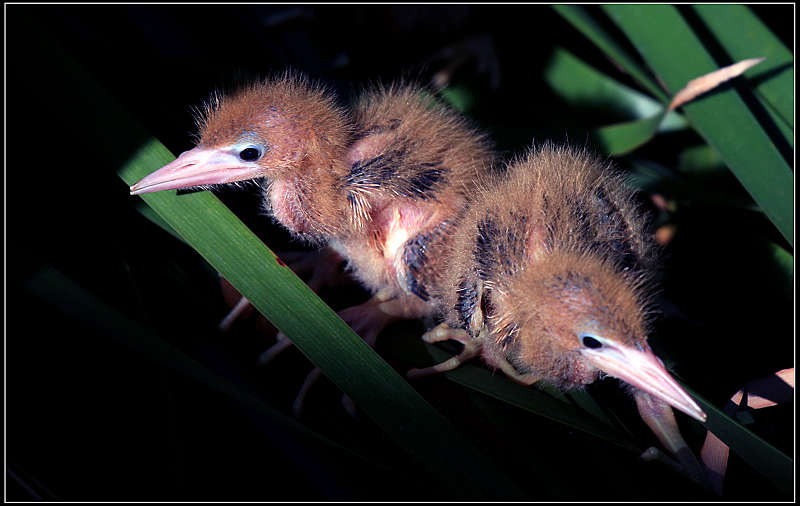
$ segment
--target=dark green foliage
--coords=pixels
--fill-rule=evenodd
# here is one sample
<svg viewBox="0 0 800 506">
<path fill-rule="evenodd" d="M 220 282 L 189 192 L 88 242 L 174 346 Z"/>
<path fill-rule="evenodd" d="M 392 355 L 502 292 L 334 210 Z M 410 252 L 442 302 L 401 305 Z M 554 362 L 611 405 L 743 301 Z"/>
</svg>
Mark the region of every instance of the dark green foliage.
<svg viewBox="0 0 800 506">
<path fill-rule="evenodd" d="M 478 40 L 470 57 L 497 65 L 499 75 L 486 74 L 471 60 L 456 71 L 442 96 L 474 119 L 509 156 L 546 140 L 584 144 L 616 157 L 660 225 L 675 227 L 675 236 L 666 248 L 661 316 L 650 342 L 669 368 L 696 392 L 710 417 L 706 427 L 679 414 L 685 438 L 698 452 L 708 427 L 733 448 L 724 500 L 787 500 L 792 494 L 793 413 L 783 407 L 765 408 L 733 420 L 720 413 L 728 398 L 747 382 L 793 366 L 793 133 L 792 72 L 792 6 L 570 6 L 35 6 L 7 5 L 7 426 L 8 500 L 395 500 L 498 499 L 610 501 L 715 499 L 683 476 L 637 456 L 657 442 L 636 415 L 632 400 L 611 379 L 565 395 L 543 384 L 526 389 L 476 363 L 411 384 L 401 378 L 406 369 L 440 362 L 454 347 L 425 345 L 418 339 L 426 327 L 416 322 L 394 325 L 380 337 L 376 355 L 332 312 L 366 299 L 357 287 L 313 294 L 270 252 L 302 248 L 261 214 L 257 190 L 148 195 L 130 198 L 127 185 L 191 146 L 192 112 L 213 89 L 291 66 L 326 82 L 343 97 L 367 81 L 413 74 L 424 80 L 448 63 L 436 51 L 465 40 Z M 225 312 L 217 270 L 299 344 L 264 369 L 255 368 L 256 356 L 271 344 L 275 329 L 250 317 L 222 336 L 215 329 Z M 675 112 L 663 112 L 671 95 L 689 79 L 741 59 L 763 56 L 768 60 Z M 291 419 L 290 404 L 310 366 L 305 354 L 329 377 L 310 395 L 305 417 Z M 360 405 L 360 420 L 345 415 L 335 385 Z M 669 205 L 655 209 L 646 196 L 660 194 Z M 434 185 L 433 177 L 414 188 Z"/>
</svg>

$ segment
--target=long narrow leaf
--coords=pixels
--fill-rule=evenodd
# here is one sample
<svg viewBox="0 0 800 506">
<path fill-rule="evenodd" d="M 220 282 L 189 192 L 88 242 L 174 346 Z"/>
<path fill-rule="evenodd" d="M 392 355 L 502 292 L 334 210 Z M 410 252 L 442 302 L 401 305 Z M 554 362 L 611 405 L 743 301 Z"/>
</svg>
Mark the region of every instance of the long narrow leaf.
<svg viewBox="0 0 800 506">
<path fill-rule="evenodd" d="M 733 420 L 682 382 L 682 385 L 707 414 L 706 427 L 726 444 L 746 462 L 773 483 L 784 493 L 791 494 L 794 486 L 794 469 L 793 461 L 774 447 L 744 427 Z"/>
<path fill-rule="evenodd" d="M 52 268 L 47 267 L 32 276 L 25 284 L 26 289 L 72 318 L 97 328 L 129 347 L 146 355 L 151 359 L 235 400 L 239 404 L 258 413 L 272 428 L 280 431 L 274 437 L 275 443 L 281 443 L 281 437 L 299 438 L 324 447 L 359 457 L 366 458 L 306 428 L 291 418 L 269 407 L 258 398 L 210 370 L 157 336 L 139 323 L 130 319 L 87 291 L 69 278 Z M 290 459 L 294 456 L 287 454 Z"/>
<path fill-rule="evenodd" d="M 578 412 L 569 402 L 568 398 L 556 390 L 543 385 L 528 389 L 510 382 L 505 378 L 492 375 L 484 369 L 465 364 L 459 370 L 444 374 L 447 378 L 454 382 L 488 395 L 525 410 L 612 442 L 628 450 L 640 453 L 639 449 L 623 436 L 615 433 L 611 430 L 612 423 L 591 396 L 581 391 L 571 392 L 570 397 L 585 413 Z M 154 211 L 147 212 L 141 209 L 141 213 L 169 232 L 173 230 Z M 429 353 L 442 360 L 446 359 L 446 354 L 434 346 L 426 345 Z M 402 340 L 396 339 L 392 341 L 395 349 L 402 347 Z M 598 420 L 604 424 L 597 424 Z"/>
<path fill-rule="evenodd" d="M 453 492 L 473 497 L 515 496 L 515 487 L 487 464 L 482 456 L 402 378 L 361 339 L 212 194 L 205 192 L 176 196 L 174 191 L 143 195 L 144 200 L 178 233 L 279 329 L 284 332 L 309 359 L 322 369 L 330 380 L 350 396 L 365 413 L 403 448 L 420 458 L 432 473 L 447 467 L 451 473 L 440 475 Z M 174 157 L 154 138 L 139 150 L 119 172 L 126 184 L 131 185 L 156 168 L 168 163 Z M 490 472 L 493 480 L 506 481 L 510 489 L 496 489 L 475 478 Z M 457 464 L 450 462 L 456 454 Z M 465 486 L 464 479 L 472 482 Z"/>
<path fill-rule="evenodd" d="M 664 92 L 641 65 L 616 41 L 614 37 L 596 22 L 584 7 L 576 5 L 557 5 L 552 7 L 563 17 L 601 49 L 615 62 L 658 99 L 663 102 L 667 101 L 667 96 Z"/>
<path fill-rule="evenodd" d="M 707 142 L 717 150 L 736 176 L 790 244 L 793 244 L 793 180 L 790 168 L 734 89 L 714 92 L 683 107 L 685 115 Z M 665 5 L 610 5 L 602 7 L 631 40 L 672 95 L 694 78 L 716 70 L 718 66 L 674 7 Z"/>
<path fill-rule="evenodd" d="M 710 73 L 693 79 L 689 81 L 686 86 L 677 92 L 670 103 L 668 109 L 673 110 L 691 101 L 695 98 L 714 89 L 724 82 L 740 75 L 748 69 L 756 65 L 764 60 L 763 56 L 762 58 L 753 58 L 744 60 L 728 66 L 723 67 Z"/>
<path fill-rule="evenodd" d="M 183 242 L 183 238 L 179 235 L 149 206 L 142 202 L 141 202 L 136 205 L 136 210 L 146 218 L 165 231 L 177 239 Z"/>
<path fill-rule="evenodd" d="M 606 153 L 618 156 L 627 153 L 648 142 L 659 131 L 659 126 L 662 122 L 666 114 L 666 108 L 662 112 L 645 119 L 617 124 L 595 129 L 593 133 L 595 139 Z"/>
<path fill-rule="evenodd" d="M 746 72 L 745 76 L 757 81 L 754 85 L 755 94 L 769 112 L 774 111 L 781 120 L 777 122 L 789 142 L 793 144 L 794 102 L 793 55 L 746 5 L 709 4 L 691 6 L 696 12 L 723 47 L 733 61 L 758 56 L 767 59 L 758 68 Z"/>
<path fill-rule="evenodd" d="M 544 69 L 542 77 L 554 93 L 572 106 L 609 107 L 627 117 L 623 119 L 641 120 L 658 114 L 663 111 L 663 104 L 636 90 L 622 84 L 597 70 L 565 49 L 556 47 Z M 668 114 L 660 124 L 658 130 L 662 132 L 677 130 L 688 126 L 686 120 L 673 111 Z"/>
<path fill-rule="evenodd" d="M 592 133 L 594 139 L 605 153 L 618 156 L 629 152 L 650 141 L 657 133 L 687 127 L 687 122 L 681 117 L 675 115 L 674 109 L 698 96 L 714 88 L 725 81 L 741 74 L 744 70 L 758 63 L 761 59 L 746 60 L 692 80 L 674 96 L 666 112 L 662 105 L 598 73 L 564 51 L 556 51 L 552 63 L 545 72 L 545 79 L 558 94 L 574 105 L 588 102 L 612 106 L 621 111 L 632 112 L 641 119 L 633 121 L 611 125 L 595 129 Z"/>
<path fill-rule="evenodd" d="M 352 398 L 363 412 L 391 437 L 398 446 L 417 458 L 421 466 L 437 478 L 451 497 L 494 498 L 521 497 L 518 487 L 486 460 L 481 453 L 367 345 L 289 269 L 231 212 L 213 194 L 202 192 L 179 196 L 171 191 L 144 196 L 144 200 L 188 243 L 202 255 L 268 318 L 291 338 L 300 350 L 322 369 L 329 379 Z M 131 139 L 148 139 L 145 131 L 81 68 L 63 52 L 58 60 L 64 67 L 52 69 L 53 76 L 63 86 L 73 88 L 75 100 L 82 100 L 87 116 L 96 118 L 97 130 L 84 133 L 98 137 L 98 145 L 116 155 L 129 148 Z M 151 138 L 143 143 L 118 172 L 128 186 L 174 158 L 160 142 Z M 58 52 L 60 45 L 51 43 L 50 48 Z M 113 135 L 108 135 L 109 125 L 114 125 Z M 134 198 L 121 193 L 120 198 Z"/>
<path fill-rule="evenodd" d="M 678 169 L 680 172 L 691 173 L 704 173 L 717 171 L 725 169 L 724 164 L 717 151 L 705 144 L 697 146 L 685 149 L 679 154 Z"/>
<path fill-rule="evenodd" d="M 524 387 L 510 381 L 504 377 L 496 376 L 484 368 L 469 365 L 465 365 L 444 374 L 449 380 L 535 414 L 552 420 L 610 442 L 634 453 L 641 453 L 641 450 L 622 434 L 614 429 L 603 415 L 600 419 L 595 414 L 579 409 L 567 402 L 564 396 L 555 397 L 547 386 Z M 426 344 L 426 348 L 437 363 L 449 358 L 448 354 L 435 346 Z M 582 399 L 582 403 L 590 403 L 586 399 Z"/>
</svg>

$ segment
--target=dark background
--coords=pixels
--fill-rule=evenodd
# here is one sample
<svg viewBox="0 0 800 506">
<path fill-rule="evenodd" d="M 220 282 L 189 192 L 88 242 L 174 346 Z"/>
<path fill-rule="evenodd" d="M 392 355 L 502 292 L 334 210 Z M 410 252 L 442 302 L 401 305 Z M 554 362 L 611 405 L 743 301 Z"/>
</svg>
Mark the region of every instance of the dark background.
<svg viewBox="0 0 800 506">
<path fill-rule="evenodd" d="M 468 112 L 506 154 L 518 153 L 537 140 L 590 142 L 584 130 L 616 120 L 613 110 L 566 108 L 536 78 L 554 45 L 568 48 L 600 70 L 636 87 L 547 6 L 395 6 L 13 5 L 6 6 L 6 348 L 7 500 L 154 500 L 431 499 L 429 484 L 402 463 L 405 457 L 370 423 L 343 415 L 333 386 L 322 384 L 302 422 L 334 439 L 369 450 L 391 470 L 370 466 L 354 458 L 287 439 L 263 417 L 127 348 L 93 327 L 76 322 L 27 292 L 24 284 L 44 266 L 53 266 L 122 314 L 151 326 L 182 350 L 285 413 L 310 366 L 294 349 L 277 365 L 256 370 L 253 360 L 271 339 L 242 329 L 231 337 L 215 336 L 213 327 L 226 311 L 213 272 L 194 254 L 139 216 L 116 170 L 131 152 L 107 146 L 137 147 L 139 141 L 84 106 L 92 91 L 75 87 L 63 70 L 76 64 L 97 81 L 149 132 L 176 154 L 192 147 L 192 107 L 202 103 L 212 90 L 292 67 L 326 83 L 345 100 L 365 82 L 408 76 L 425 81 L 455 59 L 445 50 L 471 40 L 475 49 L 452 76 L 452 84 L 466 86 L 476 98 Z M 754 213 L 698 204 L 678 215 L 682 231 L 668 250 L 664 294 L 678 306 L 682 316 L 663 319 L 655 336 L 681 335 L 668 350 L 686 381 L 719 406 L 746 381 L 793 365 L 792 291 L 765 260 L 764 241 L 783 242 L 770 224 Z M 633 460 L 592 440 L 530 416 L 531 431 L 548 430 L 535 451 L 506 442 L 495 449 L 494 459 L 523 459 L 526 451 L 544 452 L 565 472 L 566 493 L 537 490 L 534 497 L 613 500 L 697 497 L 698 491 L 674 476 L 641 465 L 636 475 L 609 479 L 616 459 Z M 284 233 L 259 216 L 256 194 L 221 195 L 275 249 L 292 246 Z M 792 456 L 792 412 L 780 407 L 765 409 L 752 429 Z M 732 456 L 729 484 L 734 498 L 776 498 L 770 485 Z M 449 416 L 462 416 L 458 403 L 471 395 L 442 379 L 418 387 Z M 793 49 L 793 5 L 756 7 L 755 12 Z M 672 144 L 694 134 L 680 133 L 648 144 L 645 152 L 670 167 L 676 159 Z M 174 321 L 156 320 L 154 306 L 176 305 Z M 176 295 L 159 291 L 161 278 L 184 285 L 186 292 Z M 475 436 L 488 453 L 500 434 Z M 487 427 L 478 420 L 462 423 L 476 434 Z M 614 399 L 616 387 L 599 385 L 597 391 Z M 744 193 L 732 177 L 724 182 L 736 195 Z M 153 258 L 170 259 L 161 266 Z"/>
</svg>

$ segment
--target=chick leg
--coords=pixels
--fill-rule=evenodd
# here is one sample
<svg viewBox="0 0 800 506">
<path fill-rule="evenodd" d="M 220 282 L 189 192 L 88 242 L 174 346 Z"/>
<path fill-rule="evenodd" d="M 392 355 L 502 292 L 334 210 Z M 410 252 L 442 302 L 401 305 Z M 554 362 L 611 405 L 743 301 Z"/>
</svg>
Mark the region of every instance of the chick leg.
<svg viewBox="0 0 800 506">
<path fill-rule="evenodd" d="M 338 314 L 373 348 L 380 332 L 390 324 L 399 320 L 420 318 L 425 316 L 429 311 L 427 304 L 416 296 L 405 294 L 394 296 L 388 291 L 380 291 L 374 297 L 362 304 L 344 310 Z M 356 413 L 355 404 L 349 396 L 343 394 L 342 403 L 343 407 L 350 415 L 355 417 Z"/>
<path fill-rule="evenodd" d="M 278 355 L 278 354 L 294 345 L 283 332 L 279 332 L 276 337 L 277 339 L 276 343 L 271 346 L 260 355 L 256 364 L 260 366 L 268 363 Z"/>
<path fill-rule="evenodd" d="M 396 296 L 388 290 L 379 292 L 362 304 L 342 310 L 338 314 L 369 346 L 374 347 L 378 336 L 383 329 L 394 321 L 422 317 L 429 310 L 424 302 L 416 296 L 404 294 Z M 293 404 L 293 411 L 297 417 L 302 413 L 303 405 L 308 392 L 323 374 L 319 368 L 314 368 L 307 376 Z M 259 364 L 264 364 L 270 361 L 279 353 L 292 345 L 291 341 L 281 333 L 277 342 L 262 354 L 259 360 Z M 342 405 L 347 412 L 355 417 L 355 406 L 351 398 L 345 395 L 342 399 Z"/>
<path fill-rule="evenodd" d="M 218 325 L 218 329 L 223 332 L 228 331 L 233 323 L 242 316 L 245 312 L 249 312 L 251 305 L 249 301 L 246 297 L 242 296 L 239 300 L 224 318 L 223 318 Z"/>
<path fill-rule="evenodd" d="M 482 341 L 478 339 L 473 339 L 465 329 L 451 327 L 444 322 L 425 333 L 421 338 L 426 342 L 431 344 L 447 340 L 455 340 L 462 343 L 465 346 L 460 354 L 436 365 L 424 368 L 413 368 L 408 371 L 406 375 L 409 379 L 415 379 L 429 375 L 452 370 L 458 367 L 465 362 L 479 355 L 482 348 Z"/>
<path fill-rule="evenodd" d="M 283 252 L 278 257 L 289 266 L 298 276 L 310 275 L 306 284 L 315 292 L 319 292 L 322 287 L 340 285 L 346 277 L 342 272 L 341 266 L 344 260 L 340 255 L 330 248 L 325 248 L 321 250 L 306 252 Z M 247 298 L 240 296 L 238 301 L 225 317 L 221 321 L 218 327 L 220 331 L 224 332 L 228 331 L 233 323 L 242 316 L 252 311 L 252 307 Z"/>
<path fill-rule="evenodd" d="M 317 292 L 323 287 L 336 285 L 341 279 L 341 265 L 343 258 L 333 250 L 327 248 L 321 251 L 305 252 L 294 252 L 284 253 L 280 255 L 293 271 L 299 275 L 311 272 L 311 276 L 307 284 L 312 291 Z M 261 354 L 257 361 L 257 365 L 264 365 L 268 363 L 280 353 L 294 345 L 282 331 L 276 335 L 276 342 Z"/>
<path fill-rule="evenodd" d="M 292 408 L 293 414 L 297 417 L 301 416 L 307 394 L 311 388 L 318 380 L 322 374 L 322 370 L 318 368 L 314 368 L 307 376 L 298 394 L 293 402 Z"/>
<path fill-rule="evenodd" d="M 355 332 L 365 340 L 369 345 L 374 347 L 377 337 L 383 329 L 390 324 L 399 320 L 421 318 L 427 315 L 430 311 L 428 304 L 416 296 L 408 294 L 397 295 L 390 290 L 381 290 L 370 299 L 362 304 L 348 308 L 339 312 L 339 316 L 352 327 Z"/>
<path fill-rule="evenodd" d="M 401 319 L 406 303 L 393 299 L 387 300 L 387 295 L 379 293 L 364 303 L 342 310 L 338 314 L 349 326 L 371 346 L 375 344 L 378 334 L 389 324 L 396 320 Z M 277 342 L 263 353 L 258 360 L 258 365 L 263 365 L 269 362 L 278 354 L 292 345 L 291 341 L 282 332 L 277 335 Z"/>
</svg>

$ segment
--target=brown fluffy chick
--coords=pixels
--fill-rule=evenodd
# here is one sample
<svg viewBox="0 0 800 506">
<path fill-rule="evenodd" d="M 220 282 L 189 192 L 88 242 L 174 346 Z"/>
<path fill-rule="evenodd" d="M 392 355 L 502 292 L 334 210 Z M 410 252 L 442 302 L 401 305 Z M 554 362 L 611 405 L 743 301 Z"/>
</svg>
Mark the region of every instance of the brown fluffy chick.
<svg viewBox="0 0 800 506">
<path fill-rule="evenodd" d="M 511 164 L 505 174 L 482 184 L 470 209 L 457 225 L 447 251 L 447 268 L 432 293 L 440 303 L 446 322 L 424 336 L 430 342 L 456 338 L 466 345 L 462 354 L 442 364 L 423 370 L 412 370 L 411 376 L 451 369 L 467 359 L 480 354 L 486 362 L 524 385 L 543 380 L 565 389 L 581 387 L 606 374 L 614 376 L 701 421 L 706 415 L 672 377 L 647 345 L 648 325 L 652 294 L 651 282 L 657 263 L 657 248 L 648 229 L 646 219 L 620 175 L 582 150 L 546 145 Z"/>
<path fill-rule="evenodd" d="M 132 194 L 179 188 L 216 185 L 263 178 L 264 203 L 273 217 L 296 236 L 318 244 L 327 244 L 346 258 L 353 273 L 375 296 L 368 302 L 340 313 L 366 341 L 373 343 L 379 331 L 396 318 L 418 318 L 434 313 L 424 280 L 430 255 L 428 243 L 445 229 L 449 220 L 465 205 L 468 186 L 494 157 L 486 137 L 471 128 L 463 117 L 441 104 L 423 89 L 406 83 L 366 90 L 350 112 L 338 106 L 333 95 L 299 75 L 289 73 L 255 83 L 230 96 L 218 96 L 206 109 L 199 123 L 199 145 L 131 187 Z"/>
</svg>

